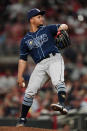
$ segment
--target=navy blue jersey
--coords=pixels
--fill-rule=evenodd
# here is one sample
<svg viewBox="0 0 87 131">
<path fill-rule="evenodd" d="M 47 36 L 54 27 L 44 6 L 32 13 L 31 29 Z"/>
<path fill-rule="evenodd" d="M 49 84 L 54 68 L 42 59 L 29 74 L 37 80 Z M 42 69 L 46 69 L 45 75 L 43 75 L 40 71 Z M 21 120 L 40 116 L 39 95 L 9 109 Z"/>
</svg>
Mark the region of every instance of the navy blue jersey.
<svg viewBox="0 0 87 131">
<path fill-rule="evenodd" d="M 59 51 L 57 47 L 56 46 L 55 42 L 55 38 L 54 38 L 56 35 L 58 31 L 58 29 L 60 25 L 61 24 L 59 24 L 55 25 L 41 26 L 40 26 L 38 30 L 35 32 L 28 32 L 24 37 L 21 42 L 20 49 L 20 59 L 22 59 L 26 61 L 27 60 L 27 56 L 30 55 L 33 59 L 35 63 L 37 63 L 41 60 L 45 58 L 51 53 L 59 53 Z"/>
</svg>

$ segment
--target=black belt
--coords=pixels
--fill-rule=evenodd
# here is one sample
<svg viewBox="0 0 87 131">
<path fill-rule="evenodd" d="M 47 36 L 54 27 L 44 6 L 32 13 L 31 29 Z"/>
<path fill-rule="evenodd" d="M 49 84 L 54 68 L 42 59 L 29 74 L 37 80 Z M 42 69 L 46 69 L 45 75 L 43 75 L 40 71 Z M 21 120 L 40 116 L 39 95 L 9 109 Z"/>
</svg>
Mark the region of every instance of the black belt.
<svg viewBox="0 0 87 131">
<path fill-rule="evenodd" d="M 55 53 L 51 53 L 44 58 L 44 59 L 49 58 L 52 56 L 55 56 L 57 54 Z"/>
<path fill-rule="evenodd" d="M 42 58 L 39 62 L 47 58 L 51 58 L 49 57 L 54 56 L 58 53 L 52 53 L 48 54 L 45 58 Z"/>
</svg>

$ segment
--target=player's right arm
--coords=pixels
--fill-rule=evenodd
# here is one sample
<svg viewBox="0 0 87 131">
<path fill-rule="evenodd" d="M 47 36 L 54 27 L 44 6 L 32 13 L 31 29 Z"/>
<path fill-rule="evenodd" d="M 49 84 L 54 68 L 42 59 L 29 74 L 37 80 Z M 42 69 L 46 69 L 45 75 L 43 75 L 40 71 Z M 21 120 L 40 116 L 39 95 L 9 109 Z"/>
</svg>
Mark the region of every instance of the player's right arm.
<svg viewBox="0 0 87 131">
<path fill-rule="evenodd" d="M 23 77 L 24 72 L 26 68 L 27 62 L 21 59 L 20 59 L 18 63 L 18 83 L 19 87 L 23 87 L 24 78 Z"/>
<path fill-rule="evenodd" d="M 19 87 L 23 87 L 24 78 L 23 77 L 24 72 L 26 68 L 27 62 L 28 50 L 27 49 L 26 42 L 25 44 L 23 40 L 21 41 L 20 50 L 20 58 L 18 64 L 18 80 L 17 80 Z"/>
</svg>

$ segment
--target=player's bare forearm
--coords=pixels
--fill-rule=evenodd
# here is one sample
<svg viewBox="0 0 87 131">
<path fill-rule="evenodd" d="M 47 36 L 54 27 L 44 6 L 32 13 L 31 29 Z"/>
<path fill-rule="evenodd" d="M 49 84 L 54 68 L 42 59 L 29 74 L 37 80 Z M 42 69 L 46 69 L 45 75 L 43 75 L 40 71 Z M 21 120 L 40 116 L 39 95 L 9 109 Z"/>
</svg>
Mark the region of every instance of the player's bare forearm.
<svg viewBox="0 0 87 131">
<path fill-rule="evenodd" d="M 61 24 L 59 28 L 58 27 L 58 31 L 63 30 L 68 30 L 68 25 L 64 24 Z"/>
<path fill-rule="evenodd" d="M 27 62 L 21 59 L 20 58 L 18 65 L 18 77 L 22 77 L 24 72 L 26 68 Z"/>
<path fill-rule="evenodd" d="M 21 88 L 22 86 L 24 81 L 23 76 L 23 74 L 26 68 L 27 62 L 28 61 L 25 61 L 21 59 L 20 58 L 18 65 L 18 83 Z"/>
</svg>

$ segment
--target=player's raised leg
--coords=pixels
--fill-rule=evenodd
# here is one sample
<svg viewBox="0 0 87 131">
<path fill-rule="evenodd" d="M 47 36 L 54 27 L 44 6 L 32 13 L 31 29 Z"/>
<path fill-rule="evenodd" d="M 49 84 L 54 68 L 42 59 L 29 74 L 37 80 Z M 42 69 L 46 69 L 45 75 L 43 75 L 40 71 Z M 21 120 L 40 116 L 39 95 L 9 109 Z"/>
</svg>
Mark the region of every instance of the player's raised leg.
<svg viewBox="0 0 87 131">
<path fill-rule="evenodd" d="M 17 127 L 22 126 L 24 126 L 26 122 L 26 117 L 29 110 L 33 102 L 33 99 L 39 88 L 40 88 L 42 84 L 43 82 L 43 84 L 47 81 L 48 77 L 46 73 L 45 71 L 44 73 L 44 68 L 46 68 L 42 65 L 38 64 L 38 66 L 37 64 L 34 70 L 31 75 L 28 85 L 25 92 L 24 99 L 22 105 L 21 115 L 18 124 L 17 122 Z"/>
<path fill-rule="evenodd" d="M 53 61 L 52 59 L 52 64 L 50 64 L 49 70 L 49 74 L 51 78 L 53 84 L 57 90 L 59 103 L 55 103 L 51 104 L 52 109 L 56 111 L 60 111 L 62 114 L 67 114 L 68 112 L 66 108 L 65 107 L 66 92 L 66 87 L 64 81 L 64 62 L 62 57 L 61 54 L 57 54 L 54 59 Z"/>
</svg>

